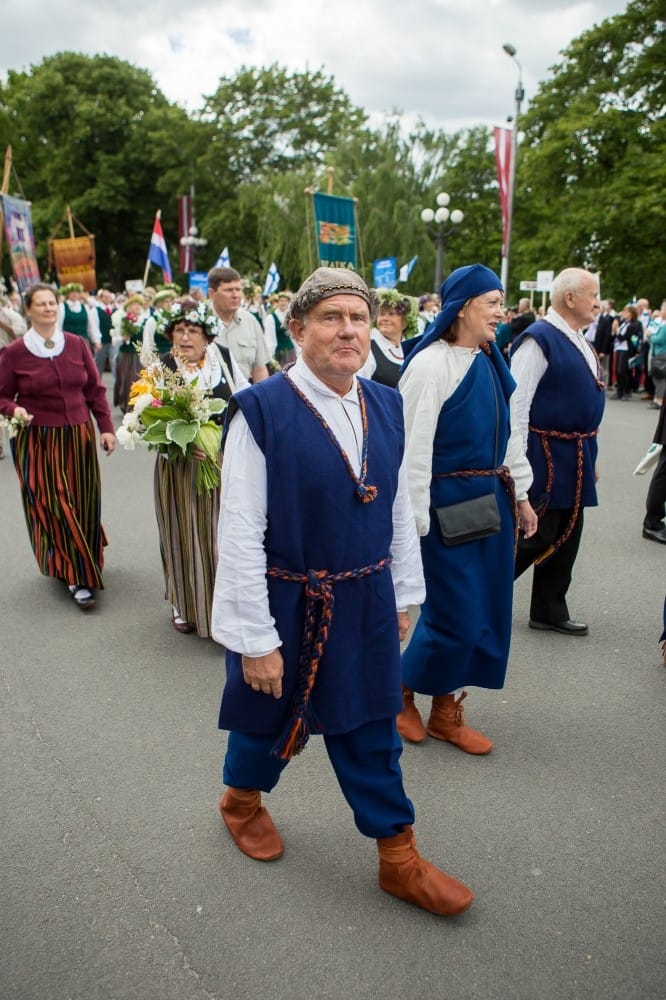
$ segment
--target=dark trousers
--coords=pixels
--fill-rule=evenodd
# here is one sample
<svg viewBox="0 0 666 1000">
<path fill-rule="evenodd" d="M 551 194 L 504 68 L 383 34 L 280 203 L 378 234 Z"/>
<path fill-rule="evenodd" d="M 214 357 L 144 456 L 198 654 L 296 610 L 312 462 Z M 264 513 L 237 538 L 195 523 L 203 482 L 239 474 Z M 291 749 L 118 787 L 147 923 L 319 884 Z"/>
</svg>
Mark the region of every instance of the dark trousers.
<svg viewBox="0 0 666 1000">
<path fill-rule="evenodd" d="M 658 462 L 653 474 L 646 499 L 646 512 L 643 527 L 653 530 L 658 530 L 664 526 L 666 495 L 666 448 L 663 448 Z"/>
<path fill-rule="evenodd" d="M 546 562 L 534 568 L 531 595 L 530 618 L 541 623 L 558 624 L 570 618 L 566 597 L 571 582 L 573 566 L 578 552 L 585 514 L 581 508 L 569 538 Z M 536 559 L 561 537 L 570 521 L 571 509 L 548 510 L 540 519 L 537 533 L 530 539 L 520 538 L 516 557 L 514 579 L 518 577 L 533 564 Z"/>
<path fill-rule="evenodd" d="M 402 742 L 397 733 L 395 719 L 386 719 L 368 723 L 353 732 L 337 735 L 324 735 L 326 749 L 343 794 L 352 810 L 356 826 L 363 835 L 375 839 L 395 836 L 414 823 L 414 809 L 404 790 L 399 760 L 402 752 Z M 223 770 L 223 781 L 227 786 L 269 792 L 276 786 L 287 763 L 270 753 L 277 737 L 252 736 L 231 731 L 229 735 Z M 304 802 L 304 812 L 311 808 L 310 803 Z"/>
</svg>

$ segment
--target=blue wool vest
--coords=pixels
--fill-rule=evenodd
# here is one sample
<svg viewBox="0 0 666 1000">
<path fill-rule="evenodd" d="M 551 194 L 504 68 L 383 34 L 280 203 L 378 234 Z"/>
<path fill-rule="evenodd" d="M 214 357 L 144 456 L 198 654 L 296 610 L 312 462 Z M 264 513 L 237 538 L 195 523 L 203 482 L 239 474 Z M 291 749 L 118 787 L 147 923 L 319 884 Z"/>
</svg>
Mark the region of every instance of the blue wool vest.
<svg viewBox="0 0 666 1000">
<path fill-rule="evenodd" d="M 281 373 L 235 394 L 230 406 L 230 420 L 236 407 L 240 408 L 266 461 L 268 514 L 265 541 L 268 566 L 306 575 L 311 569 L 339 573 L 373 566 L 388 556 L 392 538 L 392 512 L 405 440 L 401 400 L 395 391 L 363 379 L 368 425 L 368 484 L 376 486 L 379 493 L 371 503 L 361 503 L 340 451 L 320 422 Z M 395 597 L 390 568 L 363 577 L 335 583 L 333 617 L 310 702 L 311 732 L 345 733 L 374 720 L 393 717 L 401 708 L 401 674 Z M 220 712 L 220 727 L 250 734 L 278 735 L 286 724 L 296 684 L 305 612 L 305 585 L 268 576 L 269 604 L 282 644 L 284 663 L 283 697 L 277 700 L 254 691 L 243 681 L 239 654 L 227 651 L 227 679 Z"/>
<path fill-rule="evenodd" d="M 526 336 L 533 337 L 542 350 L 548 362 L 547 370 L 538 385 L 530 411 L 530 426 L 543 431 L 554 431 L 566 434 L 593 434 L 582 439 L 582 506 L 596 506 L 598 502 L 595 481 L 595 466 L 598 450 L 596 433 L 602 418 L 605 402 L 604 389 L 598 385 L 582 354 L 561 331 L 545 320 L 539 320 L 528 328 L 514 343 L 512 357 Z M 577 440 L 561 440 L 548 436 L 547 443 L 552 456 L 553 478 L 550 493 L 546 494 L 548 469 L 543 444 L 539 434 L 529 431 L 527 455 L 533 470 L 534 478 L 529 498 L 535 507 L 546 501 L 549 509 L 570 509 L 574 507 L 578 465 Z"/>
</svg>

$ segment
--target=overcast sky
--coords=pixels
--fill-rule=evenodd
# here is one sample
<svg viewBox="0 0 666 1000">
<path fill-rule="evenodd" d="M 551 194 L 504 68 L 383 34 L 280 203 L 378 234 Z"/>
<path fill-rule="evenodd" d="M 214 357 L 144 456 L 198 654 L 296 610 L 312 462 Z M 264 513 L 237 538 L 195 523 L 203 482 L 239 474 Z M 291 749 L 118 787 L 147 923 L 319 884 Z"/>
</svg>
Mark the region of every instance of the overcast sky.
<svg viewBox="0 0 666 1000">
<path fill-rule="evenodd" d="M 518 67 L 501 48 L 506 41 L 515 46 L 528 102 L 570 41 L 594 24 L 626 9 L 624 0 L 414 0 L 188 0 L 111 0 L 110 4 L 94 0 L 0 0 L 0 76 L 10 69 L 28 69 L 49 55 L 66 50 L 118 56 L 150 72 L 168 98 L 192 110 L 202 106 L 202 95 L 213 93 L 220 76 L 234 74 L 242 65 L 267 66 L 276 62 L 294 71 L 324 69 L 350 97 L 376 120 L 382 113 L 398 110 L 412 120 L 419 116 L 448 131 L 477 124 L 499 124 L 513 113 Z"/>
</svg>

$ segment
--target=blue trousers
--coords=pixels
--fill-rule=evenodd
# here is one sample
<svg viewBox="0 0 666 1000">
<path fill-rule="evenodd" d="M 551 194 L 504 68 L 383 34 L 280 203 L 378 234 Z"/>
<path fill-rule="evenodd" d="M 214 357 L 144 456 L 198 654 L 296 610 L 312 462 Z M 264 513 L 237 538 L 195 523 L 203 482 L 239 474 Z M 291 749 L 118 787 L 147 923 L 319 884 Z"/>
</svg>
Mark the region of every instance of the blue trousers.
<svg viewBox="0 0 666 1000">
<path fill-rule="evenodd" d="M 397 733 L 394 718 L 369 723 L 352 732 L 339 735 L 323 735 L 326 749 L 343 794 L 353 812 L 355 824 L 362 834 L 373 839 L 395 836 L 414 821 L 414 807 L 405 794 L 399 761 L 402 751 L 402 742 Z M 277 737 L 254 736 L 230 731 L 223 769 L 223 782 L 230 787 L 270 792 L 277 784 L 287 762 L 270 753 Z"/>
</svg>

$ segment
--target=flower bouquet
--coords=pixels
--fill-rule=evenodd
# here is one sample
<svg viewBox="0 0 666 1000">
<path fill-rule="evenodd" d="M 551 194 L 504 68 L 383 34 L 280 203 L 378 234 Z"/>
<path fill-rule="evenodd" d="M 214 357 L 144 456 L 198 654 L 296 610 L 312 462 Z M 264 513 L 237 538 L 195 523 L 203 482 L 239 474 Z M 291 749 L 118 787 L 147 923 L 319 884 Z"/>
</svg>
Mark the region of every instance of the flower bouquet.
<svg viewBox="0 0 666 1000">
<path fill-rule="evenodd" d="M 156 358 L 142 371 L 130 390 L 129 403 L 133 408 L 126 413 L 116 435 L 119 443 L 127 450 L 133 450 L 140 445 L 159 452 L 172 461 L 179 456 L 195 462 L 195 485 L 198 493 L 216 488 L 220 482 L 219 452 L 221 443 L 222 427 L 212 418 L 226 409 L 226 401 L 212 397 L 209 392 L 197 387 L 196 380 L 188 383 L 178 370 L 174 372 Z M 204 453 L 203 461 L 196 456 L 197 451 Z"/>
</svg>

